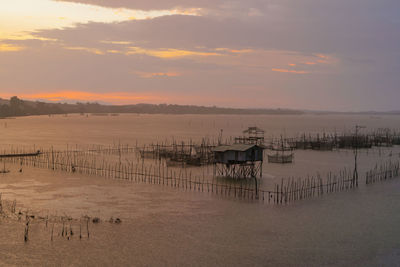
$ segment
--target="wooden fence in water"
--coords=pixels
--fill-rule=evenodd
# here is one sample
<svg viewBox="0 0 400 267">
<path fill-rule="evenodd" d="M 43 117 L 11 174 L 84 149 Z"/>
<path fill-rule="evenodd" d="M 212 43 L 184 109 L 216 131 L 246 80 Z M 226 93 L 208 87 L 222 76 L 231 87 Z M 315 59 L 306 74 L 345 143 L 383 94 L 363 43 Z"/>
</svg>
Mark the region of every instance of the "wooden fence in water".
<svg viewBox="0 0 400 267">
<path fill-rule="evenodd" d="M 358 187 L 358 181 L 353 177 L 353 173 L 345 168 L 337 174 L 329 173 L 326 175 L 325 179 L 320 175 L 304 178 L 294 178 L 282 179 L 280 184 L 276 184 L 272 195 L 271 197 L 271 192 L 262 191 L 262 200 L 265 201 L 265 193 L 268 193 L 269 203 L 271 198 L 273 198 L 273 203 L 284 204 L 304 199 L 316 197 L 320 197 L 326 194 L 349 190 Z"/>
<path fill-rule="evenodd" d="M 366 184 L 372 184 L 378 182 L 385 181 L 391 179 L 396 178 L 400 176 L 400 162 L 391 162 L 391 161 L 382 164 L 378 166 L 379 165 L 375 165 L 375 167 L 371 170 L 366 173 Z"/>
<path fill-rule="evenodd" d="M 192 175 L 192 172 L 186 168 L 169 168 L 159 161 L 155 164 L 151 165 L 145 165 L 143 160 L 131 161 L 114 161 L 98 160 L 93 151 L 72 151 L 60 152 L 49 150 L 51 151 L 45 151 L 36 157 L 21 158 L 15 157 L 6 158 L 1 160 L 24 166 L 34 167 L 48 169 L 70 173 L 77 173 L 81 174 L 140 183 L 154 184 L 172 187 L 186 191 L 204 192 L 230 198 L 245 199 L 259 201 L 263 203 L 285 204 L 304 199 L 316 197 L 320 197 L 326 194 L 347 190 L 357 187 L 358 183 L 352 176 L 352 172 L 348 170 L 344 170 L 336 174 L 328 173 L 325 178 L 320 175 L 304 178 L 292 178 L 282 179 L 281 182 L 274 185 L 272 190 L 257 189 L 251 180 L 236 181 L 227 179 L 219 179 L 207 180 L 204 175 Z M 108 150 L 104 153 L 114 153 L 114 150 Z"/>
</svg>

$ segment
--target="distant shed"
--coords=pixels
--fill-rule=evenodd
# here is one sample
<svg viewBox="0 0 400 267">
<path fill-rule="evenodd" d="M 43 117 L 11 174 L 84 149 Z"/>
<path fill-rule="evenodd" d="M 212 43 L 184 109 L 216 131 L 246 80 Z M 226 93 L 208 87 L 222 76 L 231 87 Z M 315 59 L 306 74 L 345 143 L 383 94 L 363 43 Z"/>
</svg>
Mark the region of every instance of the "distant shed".
<svg viewBox="0 0 400 267">
<path fill-rule="evenodd" d="M 265 148 L 264 146 L 255 144 L 233 144 L 231 145 L 225 145 L 214 148 L 214 157 L 215 163 L 226 164 L 242 164 L 240 163 L 263 161 L 263 151 Z"/>
</svg>

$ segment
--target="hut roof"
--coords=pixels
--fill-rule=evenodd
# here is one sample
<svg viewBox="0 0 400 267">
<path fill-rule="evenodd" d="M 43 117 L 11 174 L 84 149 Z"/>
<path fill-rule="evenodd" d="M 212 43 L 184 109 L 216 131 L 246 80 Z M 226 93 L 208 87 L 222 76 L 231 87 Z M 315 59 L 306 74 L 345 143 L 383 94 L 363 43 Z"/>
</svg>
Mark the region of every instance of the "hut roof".
<svg viewBox="0 0 400 267">
<path fill-rule="evenodd" d="M 248 150 L 254 147 L 258 147 L 264 149 L 264 146 L 253 144 L 233 144 L 231 145 L 224 145 L 216 147 L 212 150 L 215 152 L 219 152 L 234 151 L 239 151 L 243 152 Z"/>
</svg>

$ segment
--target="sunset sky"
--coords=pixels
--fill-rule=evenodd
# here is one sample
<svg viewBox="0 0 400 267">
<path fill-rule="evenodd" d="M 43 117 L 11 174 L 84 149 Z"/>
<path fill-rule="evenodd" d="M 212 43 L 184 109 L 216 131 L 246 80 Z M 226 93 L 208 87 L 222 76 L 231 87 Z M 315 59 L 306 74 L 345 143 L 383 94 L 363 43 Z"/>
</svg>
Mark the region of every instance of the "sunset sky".
<svg viewBox="0 0 400 267">
<path fill-rule="evenodd" d="M 283 108 L 349 111 L 372 110 L 383 111 L 400 110 L 400 0 L 174 0 L 1 0 L 0 8 L 0 97 L 7 98 L 16 95 L 24 99 L 68 102 L 83 101 L 96 101 L 109 104 L 162 103 L 234 107 Z"/>
</svg>

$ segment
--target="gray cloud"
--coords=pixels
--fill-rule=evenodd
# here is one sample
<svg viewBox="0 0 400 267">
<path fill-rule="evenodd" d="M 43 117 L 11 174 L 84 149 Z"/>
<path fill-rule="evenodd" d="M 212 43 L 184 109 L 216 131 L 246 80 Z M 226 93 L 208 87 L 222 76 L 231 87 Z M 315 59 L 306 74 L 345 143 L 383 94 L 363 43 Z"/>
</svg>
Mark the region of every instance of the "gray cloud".
<svg viewBox="0 0 400 267">
<path fill-rule="evenodd" d="M 143 10 L 166 10 L 180 8 L 194 8 L 217 9 L 234 9 L 239 7 L 244 8 L 256 7 L 257 8 L 265 6 L 268 1 L 262 0 L 245 0 L 247 1 L 239 0 L 133 0 L 135 1 L 129 0 L 57 0 L 55 1 L 69 2 L 82 3 L 107 7 L 118 8 L 123 8 Z"/>
<path fill-rule="evenodd" d="M 212 104 L 232 106 L 289 106 L 297 108 L 305 108 L 347 110 L 398 109 L 400 60 L 400 22 L 398 18 L 400 2 L 392 0 L 377 1 L 373 0 L 312 0 L 230 1 L 91 1 L 99 5 L 146 9 L 164 9 L 179 6 L 208 8 L 207 12 L 200 16 L 173 15 L 146 20 L 107 24 L 103 23 L 80 24 L 70 28 L 42 31 L 35 33 L 38 37 L 53 38 L 59 41 L 8 41 L 16 44 L 28 46 L 26 51 L 11 53 L 0 53 L 0 78 L 2 82 L 0 89 L 16 88 L 22 91 L 29 87 L 35 90 L 73 89 L 97 92 L 115 91 L 138 92 L 152 92 L 185 96 L 185 102 L 196 104 Z M 180 49 L 204 52 L 216 52 L 215 48 L 253 49 L 255 54 L 214 57 L 189 57 L 174 59 L 163 59 L 144 54 L 127 55 L 106 53 L 100 56 L 87 51 L 67 50 L 62 47 L 78 47 L 126 51 L 130 45 L 147 49 Z M 324 54 L 336 60 L 334 64 L 307 65 L 303 62 L 291 62 L 290 59 L 302 58 L 316 60 L 316 54 Z M 176 77 L 159 76 L 149 79 L 141 77 L 136 73 L 163 73 L 169 71 L 183 74 Z M 279 61 L 265 52 L 289 54 L 286 59 Z M 294 72 L 272 72 L 272 68 L 287 71 L 299 69 L 308 74 L 300 76 Z M 110 41 L 123 41 L 131 44 L 114 44 Z M 289 63 L 296 63 L 295 67 L 288 66 Z M 237 94 L 241 97 L 227 97 Z"/>
<path fill-rule="evenodd" d="M 340 0 L 336 1 L 318 0 L 306 0 L 301 2 L 292 0 L 274 0 L 260 9 L 263 15 L 259 16 L 229 17 L 207 16 L 198 17 L 190 16 L 166 16 L 150 20 L 134 21 L 112 24 L 91 23 L 71 29 L 47 31 L 38 34 L 42 36 L 61 39 L 66 42 L 80 42 L 84 44 L 108 39 L 130 41 L 141 46 L 154 47 L 178 47 L 183 48 L 199 46 L 212 47 L 257 47 L 261 48 L 300 51 L 307 53 L 336 53 L 357 58 L 357 54 L 365 56 L 376 55 L 382 51 L 397 51 L 400 39 L 398 30 L 400 25 L 395 10 L 400 11 L 400 2 L 391 0 L 376 1 L 372 0 Z M 133 1 L 127 1 L 126 6 Z"/>
</svg>

